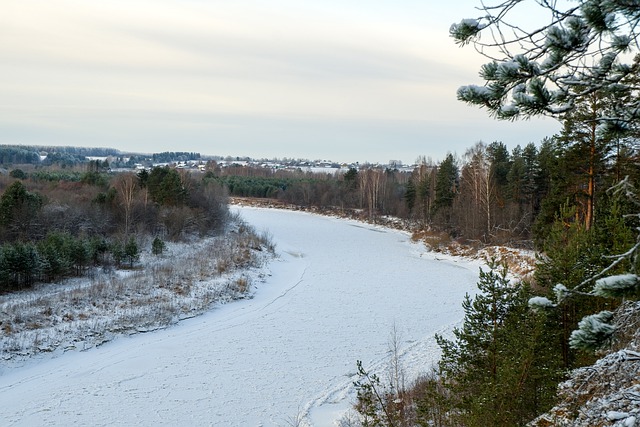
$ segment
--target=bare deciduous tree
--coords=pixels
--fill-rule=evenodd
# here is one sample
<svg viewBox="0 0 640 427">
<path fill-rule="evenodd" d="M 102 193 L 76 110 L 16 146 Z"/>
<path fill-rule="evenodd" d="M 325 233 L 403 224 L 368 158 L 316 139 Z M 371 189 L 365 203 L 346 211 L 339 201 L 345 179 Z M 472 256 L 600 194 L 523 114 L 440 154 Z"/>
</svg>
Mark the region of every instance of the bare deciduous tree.
<svg viewBox="0 0 640 427">
<path fill-rule="evenodd" d="M 118 197 L 122 204 L 125 219 L 124 230 L 124 234 L 128 235 L 130 230 L 132 215 L 132 210 L 137 190 L 137 177 L 132 173 L 126 173 L 124 174 L 120 174 L 116 179 L 114 185 L 118 193 Z"/>
</svg>

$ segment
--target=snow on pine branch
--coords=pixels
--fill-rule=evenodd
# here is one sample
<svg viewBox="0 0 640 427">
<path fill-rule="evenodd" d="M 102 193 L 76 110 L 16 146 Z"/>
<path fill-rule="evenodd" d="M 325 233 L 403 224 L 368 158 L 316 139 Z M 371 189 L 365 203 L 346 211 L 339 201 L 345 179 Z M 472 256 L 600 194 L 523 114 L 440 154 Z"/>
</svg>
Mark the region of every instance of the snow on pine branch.
<svg viewBox="0 0 640 427">
<path fill-rule="evenodd" d="M 569 343 L 572 348 L 593 351 L 603 347 L 611 337 L 615 331 L 615 327 L 610 324 L 613 319 L 613 313 L 609 311 L 603 311 L 597 314 L 586 316 L 579 322 L 578 329 L 573 331 L 569 339 Z"/>
<path fill-rule="evenodd" d="M 629 273 L 626 274 L 610 276 L 597 280 L 593 292 L 594 295 L 604 297 L 622 297 L 629 296 L 640 293 L 640 279 L 637 275 Z"/>
<path fill-rule="evenodd" d="M 485 108 L 496 118 L 510 120 L 541 115 L 559 117 L 571 109 L 579 100 L 593 92 L 610 90 L 637 94 L 640 87 L 635 78 L 639 65 L 633 54 L 639 51 L 637 28 L 640 28 L 640 16 L 637 5 L 601 0 L 580 0 L 577 6 L 553 2 L 523 2 L 519 0 L 508 0 L 493 4 L 483 3 L 478 9 L 485 14 L 476 19 L 464 19 L 450 26 L 450 35 L 458 45 L 473 44 L 477 52 L 492 61 L 481 68 L 480 73 L 488 92 L 481 91 L 478 86 L 463 86 L 458 92 L 458 99 Z M 640 99 L 630 96 L 631 101 L 619 107 L 614 116 L 630 124 L 636 123 L 640 113 Z M 526 27 L 510 22 L 516 15 L 532 16 Z M 536 19 L 540 10 L 549 17 Z"/>
</svg>

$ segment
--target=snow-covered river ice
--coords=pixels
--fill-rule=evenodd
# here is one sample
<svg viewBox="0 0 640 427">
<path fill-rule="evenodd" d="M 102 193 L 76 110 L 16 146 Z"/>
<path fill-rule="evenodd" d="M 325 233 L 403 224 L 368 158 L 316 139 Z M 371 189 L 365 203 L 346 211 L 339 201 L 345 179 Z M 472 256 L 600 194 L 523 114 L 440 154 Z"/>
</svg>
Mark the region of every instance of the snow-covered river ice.
<svg viewBox="0 0 640 427">
<path fill-rule="evenodd" d="M 389 359 L 389 338 L 395 324 L 407 379 L 427 370 L 438 357 L 438 348 L 433 339 L 434 332 L 446 332 L 462 318 L 461 302 L 466 292 L 474 292 L 479 263 L 452 259 L 429 253 L 405 233 L 351 221 L 298 212 L 252 208 L 233 208 L 259 230 L 269 230 L 280 256 L 266 267 L 269 276 L 256 284 L 255 298 L 230 303 L 164 330 L 117 339 L 98 348 L 82 352 L 68 352 L 58 357 L 0 373 L 0 424 L 4 426 L 87 426 L 113 425 L 228 426 L 286 426 L 301 418 L 302 425 L 329 426 L 352 404 L 357 359 L 383 378 Z"/>
</svg>

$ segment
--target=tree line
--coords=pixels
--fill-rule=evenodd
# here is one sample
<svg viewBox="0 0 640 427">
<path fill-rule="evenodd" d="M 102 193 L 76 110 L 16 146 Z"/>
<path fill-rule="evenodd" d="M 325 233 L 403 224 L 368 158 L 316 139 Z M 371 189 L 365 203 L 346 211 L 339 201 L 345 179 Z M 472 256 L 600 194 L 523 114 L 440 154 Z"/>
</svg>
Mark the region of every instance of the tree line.
<svg viewBox="0 0 640 427">
<path fill-rule="evenodd" d="M 301 169 L 293 170 L 276 170 L 248 165 L 242 166 L 238 165 L 222 168 L 212 162 L 213 166 L 206 173 L 207 178 L 223 184 L 229 190 L 229 196 L 268 198 L 276 199 L 286 203 L 309 207 L 345 209 L 361 211 L 361 215 L 373 218 L 382 215 L 391 215 L 403 218 L 407 217 L 407 210 L 403 197 L 409 175 L 390 168 L 372 167 L 359 170 L 353 168 L 341 173 L 330 173 L 306 172 Z"/>
<path fill-rule="evenodd" d="M 462 241 L 484 244 L 506 244 L 543 249 L 551 226 L 564 207 L 574 209 L 575 220 L 589 230 L 600 215 L 606 215 L 610 200 L 607 189 L 625 175 L 636 183 L 640 176 L 637 166 L 638 148 L 636 136 L 628 134 L 624 137 L 606 137 L 586 131 L 590 121 L 577 111 L 565 118 L 562 132 L 537 144 L 531 143 L 508 150 L 502 142 L 476 143 L 461 156 L 449 154 L 440 163 L 421 157 L 411 173 L 379 167 L 366 167 L 335 174 L 272 170 L 249 166 L 240 166 L 225 168 L 214 167 L 207 174 L 207 178 L 226 186 L 231 196 L 270 198 L 297 205 L 356 210 L 364 217 L 372 218 L 385 215 L 392 215 L 406 220 L 418 228 L 445 232 Z"/>
</svg>

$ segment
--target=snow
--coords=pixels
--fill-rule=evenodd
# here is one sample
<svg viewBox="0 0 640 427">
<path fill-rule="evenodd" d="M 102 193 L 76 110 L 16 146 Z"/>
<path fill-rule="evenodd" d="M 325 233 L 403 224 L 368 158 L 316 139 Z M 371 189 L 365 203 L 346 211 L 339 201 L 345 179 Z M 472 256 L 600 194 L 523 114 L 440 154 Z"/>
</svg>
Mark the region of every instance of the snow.
<svg viewBox="0 0 640 427">
<path fill-rule="evenodd" d="M 611 421 L 622 420 L 620 419 L 625 419 L 630 416 L 629 415 L 628 413 L 624 412 L 613 411 L 609 411 L 607 414 L 607 418 Z"/>
<path fill-rule="evenodd" d="M 559 303 L 564 300 L 569 293 L 569 290 L 562 284 L 556 284 L 553 289 L 554 293 L 555 293 L 556 299 Z"/>
<path fill-rule="evenodd" d="M 472 85 L 467 85 L 459 88 L 459 92 L 469 96 L 475 96 L 487 98 L 493 96 L 493 91 L 489 88 L 484 86 Z"/>
<path fill-rule="evenodd" d="M 603 287 L 609 287 L 618 285 L 621 281 L 624 285 L 631 284 L 635 284 L 638 280 L 638 275 L 628 273 L 628 274 L 610 276 L 600 279 L 596 281 L 596 286 Z"/>
<path fill-rule="evenodd" d="M 603 346 L 605 341 L 615 332 L 615 326 L 610 324 L 613 318 L 613 313 L 609 311 L 601 311 L 600 313 L 586 316 L 582 318 L 578 324 L 578 329 L 571 332 L 569 343 L 572 348 L 589 349 L 596 349 Z"/>
<path fill-rule="evenodd" d="M 454 33 L 461 28 L 466 28 L 473 29 L 479 31 L 486 28 L 487 24 L 482 24 L 479 20 L 471 18 L 463 19 L 459 23 L 455 23 L 451 25 L 450 29 L 450 33 Z"/>
<path fill-rule="evenodd" d="M 624 301 L 614 313 L 613 323 L 617 328 L 614 336 L 614 346 L 606 350 L 606 354 L 592 365 L 579 368 L 569 372 L 569 379 L 559 385 L 556 406 L 530 423 L 531 427 L 546 427 L 551 425 L 580 427 L 607 426 L 631 427 L 637 425 L 637 421 L 640 417 L 640 331 L 640 301 Z"/>
<path fill-rule="evenodd" d="M 610 276 L 597 280 L 593 291 L 594 295 L 602 296 L 606 296 L 610 293 L 624 292 L 626 290 L 635 287 L 640 281 L 637 275 L 629 273 L 626 274 Z"/>
<path fill-rule="evenodd" d="M 499 63 L 498 68 L 498 72 L 500 73 L 511 74 L 514 72 L 519 71 L 521 67 L 520 63 L 514 60 L 510 61 L 504 61 Z"/>
<path fill-rule="evenodd" d="M 553 307 L 555 306 L 552 301 L 545 297 L 541 297 L 539 296 L 537 297 L 533 297 L 529 299 L 528 303 L 529 307 L 534 307 L 532 308 L 540 307 L 538 308 L 549 307 Z"/>
<path fill-rule="evenodd" d="M 259 230 L 267 230 L 272 236 L 280 257 L 269 265 L 265 281 L 256 285 L 254 298 L 226 304 L 201 316 L 183 321 L 168 329 L 123 337 L 87 351 L 69 351 L 60 356 L 18 368 L 0 365 L 0 418 L 5 426 L 26 425 L 190 425 L 267 426 L 286 425 L 298 420 L 305 426 L 331 426 L 353 404 L 356 361 L 362 359 L 364 367 L 384 379 L 389 360 L 388 337 L 394 325 L 400 332 L 400 360 L 409 380 L 428 370 L 440 355 L 433 338 L 434 332 L 447 333 L 463 318 L 461 302 L 465 293 L 474 293 L 480 263 L 431 254 L 420 244 L 412 243 L 409 234 L 356 222 L 299 212 L 251 208 L 235 208 Z"/>
</svg>

